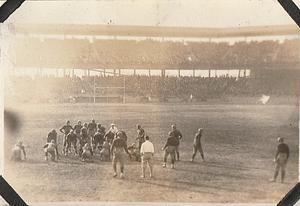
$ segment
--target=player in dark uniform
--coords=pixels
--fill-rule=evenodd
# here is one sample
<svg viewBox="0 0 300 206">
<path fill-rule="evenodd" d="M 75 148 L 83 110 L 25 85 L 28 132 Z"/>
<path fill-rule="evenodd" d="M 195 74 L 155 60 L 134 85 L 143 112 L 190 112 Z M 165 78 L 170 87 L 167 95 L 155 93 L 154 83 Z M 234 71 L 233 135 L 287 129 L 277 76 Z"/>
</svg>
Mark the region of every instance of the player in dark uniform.
<svg viewBox="0 0 300 206">
<path fill-rule="evenodd" d="M 274 178 L 270 180 L 273 182 L 275 182 L 279 173 L 279 170 L 281 170 L 281 180 L 282 184 L 284 181 L 286 171 L 286 167 L 290 152 L 289 149 L 288 145 L 284 143 L 284 139 L 280 137 L 278 139 L 279 145 L 278 143 L 277 149 L 274 160 L 275 164 L 275 172 L 273 177 Z"/>
<path fill-rule="evenodd" d="M 179 148 L 180 140 L 182 139 L 182 135 L 180 131 L 176 128 L 176 125 L 172 124 L 174 125 L 171 125 L 172 130 L 171 132 L 171 136 L 175 136 L 173 137 L 177 138 L 178 142 L 178 145 L 176 147 L 176 151 L 175 151 L 177 158 L 178 162 L 179 160 Z"/>
<path fill-rule="evenodd" d="M 57 141 L 57 133 L 55 129 L 52 130 L 52 131 L 48 133 L 47 139 L 47 143 L 49 143 L 53 140 L 55 144 L 56 147 L 55 151 L 57 152 L 56 155 L 58 160 L 59 158 L 58 150 Z"/>
<path fill-rule="evenodd" d="M 112 144 L 112 142 L 115 137 L 118 130 L 116 128 L 115 130 L 115 125 L 113 124 L 111 124 L 111 128 L 105 133 L 105 140 L 110 144 Z"/>
<path fill-rule="evenodd" d="M 127 140 L 128 138 L 125 132 L 126 131 L 120 130 L 116 133 L 116 136 L 118 136 L 123 139 L 124 139 L 124 140 L 126 143 L 127 145 Z"/>
<path fill-rule="evenodd" d="M 139 151 L 141 147 L 141 146 L 145 141 L 145 132 L 143 128 L 142 129 L 141 125 L 138 124 L 137 127 L 137 136 L 136 140 L 138 140 L 139 146 Z"/>
<path fill-rule="evenodd" d="M 68 120 L 64 126 L 60 128 L 60 132 L 64 134 L 63 143 L 63 153 L 64 155 L 66 151 L 65 150 L 67 142 L 66 143 L 66 138 L 68 134 L 69 134 L 72 129 L 73 131 L 73 127 L 70 125 L 70 121 Z"/>
<path fill-rule="evenodd" d="M 83 125 L 83 127 L 88 128 L 88 123 L 85 122 Z"/>
<path fill-rule="evenodd" d="M 88 127 L 88 134 L 91 139 L 92 140 L 97 130 L 97 125 L 94 119 L 91 119 L 93 120 L 89 123 L 87 129 Z"/>
<path fill-rule="evenodd" d="M 115 136 L 117 137 L 113 140 L 110 151 L 112 152 L 113 156 L 113 162 L 112 160 L 113 168 L 114 172 L 113 177 L 116 177 L 117 175 L 117 162 L 121 163 L 120 164 L 120 177 L 123 178 L 124 174 L 124 169 L 125 155 L 125 151 L 130 157 L 130 154 L 127 148 L 127 145 L 124 139 L 119 136 Z"/>
<path fill-rule="evenodd" d="M 82 127 L 81 132 L 80 140 L 79 145 L 80 143 L 79 153 L 79 155 L 80 157 L 83 151 L 83 148 L 86 143 L 89 143 L 89 139 L 87 129 L 86 127 Z"/>
<path fill-rule="evenodd" d="M 93 141 L 93 149 L 94 151 L 97 147 L 99 151 L 101 151 L 103 143 L 105 139 L 104 137 L 105 133 L 105 132 L 102 127 L 101 124 L 98 124 L 97 129 L 98 127 L 98 129 L 94 136 Z"/>
<path fill-rule="evenodd" d="M 199 128 L 197 133 L 195 134 L 193 146 L 193 153 L 191 161 L 193 162 L 196 155 L 197 151 L 199 151 L 204 162 L 204 156 L 202 147 L 201 143 L 201 139 L 203 130 L 202 128 Z"/>
<path fill-rule="evenodd" d="M 164 156 L 164 160 L 163 158 L 164 164 L 163 162 L 163 167 L 167 167 L 166 166 L 167 159 L 170 154 L 171 158 L 171 168 L 174 169 L 175 167 L 174 162 L 175 164 L 175 156 L 176 148 L 178 144 L 178 138 L 175 137 L 172 132 L 168 132 L 169 136 L 166 143 L 162 149 L 164 152 L 165 150 Z"/>
<path fill-rule="evenodd" d="M 75 154 L 78 154 L 77 149 L 77 136 L 74 131 L 73 129 L 67 136 L 66 139 L 67 144 L 66 142 L 65 154 L 67 157 L 70 147 L 71 149 L 71 145 L 73 145 L 75 152 Z"/>
<path fill-rule="evenodd" d="M 50 143 L 52 139 L 53 140 L 54 140 L 55 143 L 57 143 L 57 133 L 55 129 L 52 129 L 48 134 L 47 139 L 47 143 Z"/>
<path fill-rule="evenodd" d="M 81 122 L 82 121 L 77 121 L 79 122 L 75 125 L 74 126 L 74 130 L 75 134 L 77 137 L 78 140 L 79 138 L 80 140 L 81 130 L 83 126 Z"/>
</svg>

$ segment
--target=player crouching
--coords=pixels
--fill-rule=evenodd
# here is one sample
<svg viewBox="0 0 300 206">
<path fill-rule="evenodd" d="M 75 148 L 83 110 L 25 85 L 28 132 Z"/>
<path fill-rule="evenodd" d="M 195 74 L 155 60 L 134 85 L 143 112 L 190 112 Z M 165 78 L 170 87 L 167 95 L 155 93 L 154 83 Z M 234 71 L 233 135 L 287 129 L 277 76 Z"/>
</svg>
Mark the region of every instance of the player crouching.
<svg viewBox="0 0 300 206">
<path fill-rule="evenodd" d="M 133 143 L 129 146 L 128 145 L 128 150 L 131 155 L 131 160 L 133 157 L 135 161 L 141 162 L 141 155 L 139 149 L 136 145 L 137 144 Z"/>
<path fill-rule="evenodd" d="M 12 150 L 12 154 L 11 159 L 13 161 L 22 161 L 22 153 L 23 151 L 24 160 L 26 160 L 26 155 L 25 148 L 22 142 L 23 141 L 18 141 L 17 144 L 15 144 Z"/>
<path fill-rule="evenodd" d="M 85 144 L 82 149 L 82 155 L 81 153 L 82 161 L 85 162 L 91 160 L 92 156 L 92 149 L 89 143 L 85 143 Z"/>
<path fill-rule="evenodd" d="M 110 159 L 110 146 L 108 142 L 109 141 L 104 141 L 102 147 L 100 151 L 100 160 L 103 161 L 109 161 Z"/>
<path fill-rule="evenodd" d="M 51 140 L 51 142 L 45 144 L 43 148 L 44 148 L 45 156 L 45 160 L 48 161 L 48 157 L 50 154 L 50 160 L 52 161 L 56 161 L 58 158 L 57 153 L 58 155 L 57 147 L 54 140 Z"/>
</svg>

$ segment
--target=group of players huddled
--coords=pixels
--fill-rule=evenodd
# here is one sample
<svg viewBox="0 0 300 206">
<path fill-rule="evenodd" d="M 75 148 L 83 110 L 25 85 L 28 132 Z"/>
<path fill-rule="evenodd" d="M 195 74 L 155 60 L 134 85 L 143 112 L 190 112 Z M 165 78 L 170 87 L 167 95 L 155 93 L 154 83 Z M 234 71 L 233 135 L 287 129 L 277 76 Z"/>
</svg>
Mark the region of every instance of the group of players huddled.
<svg viewBox="0 0 300 206">
<path fill-rule="evenodd" d="M 63 135 L 63 143 L 62 154 L 67 157 L 72 151 L 81 158 L 83 162 L 91 160 L 97 150 L 100 155 L 100 160 L 105 161 L 110 161 L 112 159 L 114 173 L 113 177 L 117 177 L 117 170 L 116 166 L 118 161 L 120 164 L 120 177 L 123 177 L 124 173 L 124 159 L 125 151 L 131 159 L 142 162 L 142 177 L 145 178 L 145 168 L 148 164 L 150 171 L 150 177 L 153 177 L 153 165 L 154 147 L 152 142 L 150 142 L 150 137 L 146 134 L 144 129 L 139 124 L 136 126 L 138 146 L 134 143 L 128 146 L 127 143 L 127 136 L 125 131 L 118 129 L 115 124 L 112 123 L 107 131 L 103 125 L 96 123 L 93 118 L 91 122 L 82 124 L 79 120 L 76 125 L 71 126 L 69 119 L 59 130 Z M 175 169 L 175 160 L 179 161 L 179 146 L 183 136 L 181 132 L 177 129 L 175 124 L 171 124 L 171 129 L 168 133 L 168 137 L 166 142 L 162 149 L 164 152 L 163 163 L 163 167 L 166 167 L 167 163 L 167 158 L 171 156 L 171 168 Z M 274 176 L 270 181 L 276 181 L 280 169 L 281 171 L 281 180 L 283 183 L 285 176 L 285 172 L 287 161 L 289 157 L 289 148 L 287 144 L 285 144 L 283 138 L 279 137 L 278 140 L 279 143 L 274 160 L 276 164 Z M 55 128 L 48 133 L 46 144 L 44 145 L 45 159 L 46 161 L 50 160 L 55 161 L 59 160 L 58 143 L 58 135 Z M 201 143 L 203 128 L 199 128 L 194 137 L 193 146 L 193 152 L 191 162 L 193 162 L 197 151 L 201 154 L 202 159 L 204 162 L 204 155 Z M 23 151 L 24 159 L 26 159 L 25 147 L 20 140 L 13 148 L 13 152 L 12 159 L 18 161 L 22 160 L 21 154 Z"/>
<path fill-rule="evenodd" d="M 59 130 L 63 135 L 63 147 L 62 151 L 63 155 L 68 156 L 71 152 L 73 147 L 75 154 L 80 156 L 83 162 L 89 159 L 94 155 L 94 151 L 99 150 L 101 160 L 109 161 L 111 154 L 111 147 L 114 140 L 118 137 L 124 140 L 125 143 L 127 143 L 127 136 L 125 132 L 119 129 L 112 123 L 107 131 L 105 127 L 100 124 L 97 124 L 94 119 L 90 123 L 86 123 L 82 124 L 82 122 L 78 120 L 77 124 L 72 127 L 69 120 Z M 45 151 L 45 158 L 47 161 L 50 154 L 52 160 L 59 159 L 58 151 L 57 146 L 57 133 L 55 129 L 49 132 L 47 139 L 47 143 L 44 147 Z M 55 147 L 48 144 L 52 142 L 55 144 Z"/>
</svg>

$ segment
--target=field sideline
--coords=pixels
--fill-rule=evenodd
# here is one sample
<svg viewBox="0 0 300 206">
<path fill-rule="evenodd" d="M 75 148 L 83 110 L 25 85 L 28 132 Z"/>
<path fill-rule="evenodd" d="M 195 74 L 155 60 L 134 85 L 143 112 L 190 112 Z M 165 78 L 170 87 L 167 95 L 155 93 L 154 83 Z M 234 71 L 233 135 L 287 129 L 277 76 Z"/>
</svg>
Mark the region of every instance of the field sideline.
<svg viewBox="0 0 300 206">
<path fill-rule="evenodd" d="M 22 120 L 23 124 L 18 136 L 23 137 L 24 143 L 27 147 L 28 161 L 17 165 L 8 161 L 10 149 L 14 142 L 6 138 L 5 147 L 5 154 L 4 175 L 17 191 L 27 202 L 68 201 L 109 201 L 202 202 L 250 202 L 263 203 L 267 202 L 276 203 L 291 189 L 298 180 L 298 105 L 225 105 L 161 104 L 40 104 L 25 104 L 21 105 L 6 105 L 9 109 L 16 112 Z M 139 163 L 128 160 L 125 169 L 125 179 L 112 179 L 112 167 L 110 162 L 101 162 L 97 159 L 92 163 L 83 163 L 75 157 L 62 158 L 58 163 L 48 163 L 44 161 L 43 146 L 48 132 L 53 128 L 58 129 L 68 118 L 73 125 L 78 120 L 89 121 L 93 118 L 107 128 L 113 121 L 119 129 L 125 130 L 129 138 L 128 143 L 134 142 L 136 132 L 135 127 L 137 123 L 141 124 L 153 142 L 156 149 L 154 173 L 155 179 L 151 180 L 147 178 L 144 180 L 140 178 L 141 172 Z M 162 153 L 161 148 L 165 142 L 171 123 L 175 123 L 184 136 L 180 148 L 182 161 L 176 163 L 176 169 L 162 168 Z M 272 177 L 274 167 L 273 160 L 277 143 L 277 136 L 285 137 L 287 143 L 290 147 L 291 155 L 288 165 L 286 183 L 271 183 L 267 181 Z M 191 158 L 193 137 L 199 126 L 204 128 L 203 139 L 202 143 L 207 162 L 202 162 L 199 153 L 195 159 L 195 163 L 188 162 Z"/>
</svg>

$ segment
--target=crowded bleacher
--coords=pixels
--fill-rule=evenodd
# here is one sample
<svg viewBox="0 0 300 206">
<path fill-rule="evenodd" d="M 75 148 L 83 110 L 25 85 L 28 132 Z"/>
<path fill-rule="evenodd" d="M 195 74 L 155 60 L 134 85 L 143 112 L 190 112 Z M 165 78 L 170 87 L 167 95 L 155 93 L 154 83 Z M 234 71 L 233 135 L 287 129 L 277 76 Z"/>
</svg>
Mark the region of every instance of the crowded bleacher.
<svg viewBox="0 0 300 206">
<path fill-rule="evenodd" d="M 268 41 L 235 42 L 235 44 L 210 42 L 181 42 L 144 40 L 140 41 L 132 40 L 95 40 L 91 43 L 86 39 L 46 39 L 42 40 L 31 37 L 14 41 L 10 51 L 15 53 L 15 66 L 25 68 L 54 68 L 85 69 L 89 68 L 110 69 L 143 69 L 196 70 L 222 69 L 227 70 L 250 70 L 250 75 L 234 76 L 226 75 L 205 77 L 200 75 L 175 77 L 176 76 L 148 76 L 144 75 L 108 76 L 98 73 L 96 77 L 87 75 L 79 76 L 73 75 L 61 77 L 52 75 L 30 77 L 26 76 L 10 76 L 9 96 L 24 101 L 38 101 L 47 102 L 52 101 L 69 102 L 70 98 L 75 102 L 82 97 L 87 97 L 86 101 L 91 101 L 90 97 L 108 96 L 109 91 L 100 90 L 95 91 L 95 87 L 120 87 L 122 91 L 112 95 L 121 96 L 125 93 L 127 97 L 132 97 L 149 101 L 156 99 L 167 101 L 171 98 L 176 98 L 180 101 L 191 99 L 202 101 L 212 98 L 220 98 L 226 96 L 258 96 L 264 94 L 279 96 L 283 95 L 298 96 L 300 85 L 300 74 L 297 68 L 300 64 L 300 40 Z M 26 99 L 22 98 L 22 93 L 27 93 Z"/>
<path fill-rule="evenodd" d="M 85 39 L 46 39 L 42 41 L 37 38 L 16 39 L 11 46 L 12 56 L 16 56 L 15 63 L 18 67 L 57 68 L 69 68 L 84 69 L 88 68 L 133 69 L 147 69 L 151 68 L 160 69 L 180 69 L 227 68 L 231 69 L 245 67 L 249 67 L 253 68 L 265 66 L 270 67 L 277 67 L 278 65 L 286 67 L 294 67 L 300 64 L 300 40 L 296 39 L 290 40 L 285 40 L 284 42 L 265 40 L 266 41 L 237 42 L 231 45 L 227 42 L 182 42 L 164 41 L 144 40 L 140 41 L 130 40 L 94 40 L 92 43 Z"/>
</svg>

